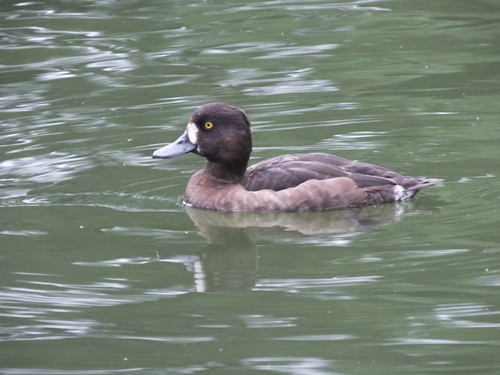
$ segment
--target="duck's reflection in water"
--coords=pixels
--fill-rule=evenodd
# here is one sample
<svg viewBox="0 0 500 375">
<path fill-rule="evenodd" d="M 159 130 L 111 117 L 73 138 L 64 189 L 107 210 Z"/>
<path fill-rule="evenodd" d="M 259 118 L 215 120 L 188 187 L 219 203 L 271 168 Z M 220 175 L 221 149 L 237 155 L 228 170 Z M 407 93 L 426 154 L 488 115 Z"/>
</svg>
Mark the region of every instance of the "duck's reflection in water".
<svg viewBox="0 0 500 375">
<path fill-rule="evenodd" d="M 195 280 L 196 290 L 200 292 L 219 291 L 248 290 L 253 288 L 255 284 L 257 265 L 257 254 L 255 245 L 246 234 L 244 229 L 240 228 L 217 227 L 213 227 L 208 230 L 214 240 L 207 245 L 201 257 L 200 261 L 195 264 Z"/>
<path fill-rule="evenodd" d="M 323 212 L 258 214 L 254 213 L 223 213 L 196 209 L 187 207 L 187 213 L 198 229 L 200 234 L 209 241 L 200 259 L 194 266 L 196 290 L 200 292 L 251 290 L 255 285 L 258 259 L 255 242 L 264 241 L 327 243 L 334 245 L 341 243 L 345 246 L 355 234 L 398 220 L 407 207 L 412 207 L 408 201 L 403 204 L 391 204 L 359 209 Z"/>
</svg>

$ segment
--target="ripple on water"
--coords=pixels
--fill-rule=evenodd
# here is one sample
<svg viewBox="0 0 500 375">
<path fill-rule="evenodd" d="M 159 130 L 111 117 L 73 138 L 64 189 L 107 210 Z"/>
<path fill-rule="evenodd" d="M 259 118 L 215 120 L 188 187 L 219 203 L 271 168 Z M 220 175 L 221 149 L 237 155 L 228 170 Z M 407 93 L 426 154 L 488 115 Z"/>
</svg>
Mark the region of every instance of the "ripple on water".
<svg viewBox="0 0 500 375">
<path fill-rule="evenodd" d="M 294 327 L 298 324 L 295 321 L 298 319 L 295 317 L 281 317 L 262 315 L 242 315 L 241 318 L 246 326 L 246 327 L 251 328 L 283 328 Z"/>
<path fill-rule="evenodd" d="M 276 373 L 297 374 L 305 374 L 318 375 L 335 374 L 331 370 L 333 367 L 333 361 L 318 357 L 291 357 L 251 357 L 243 360 L 243 364 L 244 366 L 257 371 L 263 371 Z"/>
<path fill-rule="evenodd" d="M 29 197 L 30 192 L 34 189 L 50 184 L 57 183 L 74 178 L 76 174 L 80 173 L 85 170 L 92 168 L 92 163 L 88 158 L 67 153 L 61 152 L 52 152 L 47 154 L 8 159 L 0 162 L 0 166 L 2 183 L 0 190 L 2 194 L 1 204 L 5 206 L 12 206 L 28 204 L 43 205 L 50 202 L 50 198 L 46 196 L 42 196 L 38 195 Z"/>
<path fill-rule="evenodd" d="M 262 291 L 280 291 L 295 294 L 306 294 L 322 300 L 344 300 L 355 299 L 356 297 L 352 295 L 342 294 L 344 290 L 341 288 L 377 282 L 381 279 L 381 276 L 374 276 L 346 277 L 339 277 L 311 279 L 278 279 L 274 280 L 268 279 L 260 279 L 254 289 Z"/>
<path fill-rule="evenodd" d="M 48 154 L 10 159 L 0 162 L 0 167 L 4 175 L 11 176 L 15 176 L 19 179 L 19 183 L 26 181 L 40 183 L 60 182 L 72 178 L 74 174 L 81 171 L 92 167 L 91 162 L 86 158 L 79 156 L 62 152 L 52 152 Z"/>
<path fill-rule="evenodd" d="M 228 77 L 219 81 L 222 86 L 231 86 L 233 87 L 244 86 L 241 91 L 248 95 L 253 96 L 285 94 L 289 94 L 299 92 L 327 92 L 338 91 L 338 87 L 330 80 L 313 78 L 314 74 L 314 70 L 307 68 L 292 71 L 288 70 L 279 72 L 267 72 L 256 69 L 232 69 L 227 71 Z"/>
<path fill-rule="evenodd" d="M 497 321 L 500 316 L 500 312 L 494 305 L 483 305 L 468 303 L 460 303 L 456 304 L 451 304 L 439 305 L 435 308 L 434 313 L 436 320 L 445 326 L 459 328 L 500 328 L 500 323 Z"/>
</svg>

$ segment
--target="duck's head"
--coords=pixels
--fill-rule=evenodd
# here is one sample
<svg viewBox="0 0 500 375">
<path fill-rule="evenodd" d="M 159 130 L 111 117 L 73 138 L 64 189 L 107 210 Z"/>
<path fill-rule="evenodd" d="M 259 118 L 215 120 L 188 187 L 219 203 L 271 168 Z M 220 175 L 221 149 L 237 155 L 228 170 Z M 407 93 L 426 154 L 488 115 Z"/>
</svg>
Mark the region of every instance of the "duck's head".
<svg viewBox="0 0 500 375">
<path fill-rule="evenodd" d="M 153 152 L 153 158 L 172 158 L 190 152 L 203 156 L 208 160 L 207 168 L 214 177 L 234 181 L 242 178 L 246 169 L 252 148 L 250 122 L 244 111 L 237 107 L 222 103 L 209 103 L 199 108 L 191 115 L 185 132 L 174 142 Z"/>
</svg>

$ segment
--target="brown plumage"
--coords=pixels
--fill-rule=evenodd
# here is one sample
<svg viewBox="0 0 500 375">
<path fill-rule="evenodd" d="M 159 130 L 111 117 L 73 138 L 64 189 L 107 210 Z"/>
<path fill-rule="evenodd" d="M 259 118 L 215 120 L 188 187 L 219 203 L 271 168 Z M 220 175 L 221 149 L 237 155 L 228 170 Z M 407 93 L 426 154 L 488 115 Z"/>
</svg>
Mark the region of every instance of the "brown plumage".
<svg viewBox="0 0 500 375">
<path fill-rule="evenodd" d="M 198 208 L 234 212 L 320 211 L 379 204 L 409 199 L 415 195 L 420 188 L 433 185 L 443 180 L 437 179 L 407 177 L 382 167 L 366 163 L 351 161 L 331 154 L 317 153 L 284 155 L 265 160 L 246 169 L 252 147 L 249 119 L 241 109 L 222 103 L 211 103 L 198 108 L 190 118 L 186 131 L 178 140 L 154 152 L 153 157 L 162 158 L 174 157 L 187 152 L 192 152 L 205 157 L 207 161 L 205 168 L 192 176 L 188 183 L 184 200 L 186 204 Z"/>
</svg>

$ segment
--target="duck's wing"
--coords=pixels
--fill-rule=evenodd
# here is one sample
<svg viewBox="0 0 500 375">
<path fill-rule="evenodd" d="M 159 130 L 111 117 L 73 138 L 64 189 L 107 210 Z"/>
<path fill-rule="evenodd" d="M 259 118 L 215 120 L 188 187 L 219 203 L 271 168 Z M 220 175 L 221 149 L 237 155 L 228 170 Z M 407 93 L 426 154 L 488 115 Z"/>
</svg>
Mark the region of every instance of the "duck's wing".
<svg viewBox="0 0 500 375">
<path fill-rule="evenodd" d="M 265 160 L 248 168 L 242 184 L 247 190 L 252 191 L 267 189 L 277 191 L 297 186 L 308 180 L 322 180 L 340 177 L 347 177 L 354 181 L 358 187 L 363 187 L 389 185 L 395 185 L 406 178 L 388 169 L 365 163 L 348 160 L 334 155 L 319 153 L 310 154 L 297 154 L 281 156 Z"/>
</svg>

